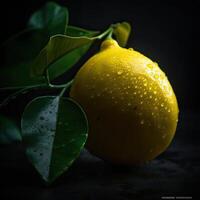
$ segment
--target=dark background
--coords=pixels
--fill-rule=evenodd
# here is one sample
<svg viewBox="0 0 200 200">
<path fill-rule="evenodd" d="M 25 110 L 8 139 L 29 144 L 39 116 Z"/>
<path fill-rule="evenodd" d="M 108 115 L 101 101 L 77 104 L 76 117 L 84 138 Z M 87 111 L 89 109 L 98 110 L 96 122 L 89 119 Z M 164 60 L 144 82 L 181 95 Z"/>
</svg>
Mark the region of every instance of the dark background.
<svg viewBox="0 0 200 200">
<path fill-rule="evenodd" d="M 179 121 L 176 135 L 170 148 L 156 159 L 145 166 L 129 168 L 124 168 L 112 166 L 93 156 L 84 151 L 80 157 L 74 164 L 69 171 L 50 188 L 44 187 L 37 174 L 32 167 L 27 161 L 20 147 L 12 148 L 0 147 L 0 177 L 1 197 L 16 199 L 28 199 L 47 200 L 62 199 L 79 200 L 86 199 L 90 200 L 113 199 L 121 200 L 134 199 L 161 199 L 161 196 L 191 196 L 194 198 L 198 193 L 198 185 L 200 185 L 200 165 L 199 158 L 200 152 L 199 141 L 200 137 L 199 98 L 199 26 L 199 7 L 196 1 L 159 1 L 153 0 L 149 1 L 139 0 L 108 1 L 72 0 L 62 0 L 57 2 L 68 7 L 70 15 L 70 24 L 82 27 L 83 28 L 104 31 L 110 24 L 123 21 L 127 21 L 131 23 L 132 27 L 132 32 L 127 46 L 132 47 L 158 63 L 167 75 L 173 87 L 178 99 L 180 111 Z M 5 40 L 25 27 L 27 21 L 32 12 L 41 7 L 47 1 L 37 0 L 28 0 L 26 1 L 5 1 L 1 6 L 0 18 L 1 28 L 1 42 Z M 81 66 L 84 61 L 98 50 L 98 46 L 96 44 L 78 64 L 77 67 Z M 9 110 L 10 114 L 16 112 L 15 110 Z"/>
</svg>

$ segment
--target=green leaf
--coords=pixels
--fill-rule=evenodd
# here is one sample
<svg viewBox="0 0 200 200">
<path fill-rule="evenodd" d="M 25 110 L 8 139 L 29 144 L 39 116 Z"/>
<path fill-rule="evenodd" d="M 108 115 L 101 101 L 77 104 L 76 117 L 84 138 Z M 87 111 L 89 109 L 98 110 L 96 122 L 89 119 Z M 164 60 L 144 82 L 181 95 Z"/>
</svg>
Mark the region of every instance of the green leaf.
<svg viewBox="0 0 200 200">
<path fill-rule="evenodd" d="M 68 22 L 68 11 L 66 7 L 62 7 L 55 3 L 51 2 L 49 2 L 41 9 L 35 12 L 31 17 L 28 23 L 28 26 L 32 28 L 40 29 L 44 29 L 45 26 L 45 32 L 47 32 L 49 36 L 51 36 L 57 34 L 64 34 L 66 30 Z"/>
<path fill-rule="evenodd" d="M 130 24 L 126 22 L 121 22 L 123 23 L 118 23 L 114 25 L 113 24 L 113 29 L 114 29 L 113 33 L 120 46 L 125 47 L 127 43 L 131 30 L 131 28 Z"/>
<path fill-rule="evenodd" d="M 52 80 L 61 75 L 65 72 L 69 70 L 72 66 L 78 62 L 83 55 L 87 52 L 90 47 L 92 43 L 93 42 L 89 42 L 88 44 L 81 46 L 80 47 L 75 49 L 68 53 L 63 56 L 51 65 L 50 66 L 48 70 L 49 70 L 49 74 L 50 80 Z M 66 34 L 69 36 L 73 37 L 77 37 L 82 36 L 92 37 L 98 33 L 99 32 L 94 31 L 90 31 L 80 28 L 72 26 L 68 26 Z"/>
<path fill-rule="evenodd" d="M 91 37 L 96 35 L 100 32 L 99 31 L 95 31 L 87 30 L 82 28 L 69 25 L 67 28 L 66 33 L 66 35 L 73 37 L 79 37 L 84 36 Z"/>
<path fill-rule="evenodd" d="M 73 50 L 73 51 L 68 53 L 62 57 L 57 61 L 55 61 L 51 66 L 50 64 L 49 70 L 48 68 L 50 80 L 53 80 L 59 76 L 66 72 L 74 66 L 88 50 L 90 48 L 91 44 L 92 43 L 89 43 Z"/>
<path fill-rule="evenodd" d="M 0 77 L 1 82 L 0 83 L 0 88 L 7 88 L 14 87 L 16 88 L 25 86 L 30 85 L 44 83 L 44 77 L 40 76 L 41 77 L 35 77 L 31 76 L 30 70 L 31 62 L 37 55 L 41 49 L 45 44 L 48 40 L 42 33 L 41 31 L 28 29 L 22 32 L 16 36 L 7 41 L 1 48 L 1 56 L 4 57 L 0 59 L 1 70 Z"/>
<path fill-rule="evenodd" d="M 20 88 L 26 86 L 35 85 L 45 83 L 45 79 L 43 75 L 36 77 L 31 75 L 31 69 L 32 63 L 41 50 L 47 43 L 52 35 L 60 33 L 64 34 L 67 25 L 68 19 L 68 13 L 67 9 L 60 6 L 54 3 L 48 3 L 42 9 L 33 14 L 29 22 L 29 28 L 20 33 L 13 37 L 3 44 L 1 48 L 1 54 L 2 58 L 0 60 L 1 69 L 0 78 L 0 88 Z"/>
<path fill-rule="evenodd" d="M 16 124 L 11 120 L 1 115 L 0 116 L 0 144 L 9 144 L 14 142 L 18 142 L 21 141 L 21 136 L 20 131 Z"/>
<path fill-rule="evenodd" d="M 98 36 L 94 37 L 80 36 L 82 37 L 74 37 L 63 35 L 56 35 L 51 37 L 48 43 L 41 51 L 39 55 L 36 59 L 32 67 L 32 74 L 36 76 L 40 76 L 44 74 L 46 70 L 51 65 L 60 59 L 67 54 L 70 53 L 78 48 L 82 47 L 86 45 L 91 45 L 91 43 L 95 40 L 100 38 Z M 70 61 L 70 63 L 74 63 L 74 61 Z M 66 65 L 67 68 L 72 67 Z M 81 55 L 79 51 L 78 53 Z"/>
<path fill-rule="evenodd" d="M 68 168 L 78 156 L 85 143 L 87 138 L 88 126 L 86 117 L 83 111 L 77 103 L 68 98 L 59 97 L 51 96 L 46 96 L 37 98 L 30 102 L 23 113 L 21 127 L 22 125 L 22 133 L 23 139 L 27 147 L 26 152 L 29 159 L 34 166 L 42 177 L 48 184 L 52 182 L 65 171 L 68 169 Z"/>
</svg>

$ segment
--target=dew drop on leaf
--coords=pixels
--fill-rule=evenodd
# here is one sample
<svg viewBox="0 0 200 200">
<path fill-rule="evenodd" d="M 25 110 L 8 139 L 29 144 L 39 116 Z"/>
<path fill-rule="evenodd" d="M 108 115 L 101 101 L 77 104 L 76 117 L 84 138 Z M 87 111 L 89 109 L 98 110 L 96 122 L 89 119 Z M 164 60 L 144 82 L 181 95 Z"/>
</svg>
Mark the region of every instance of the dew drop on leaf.
<svg viewBox="0 0 200 200">
<path fill-rule="evenodd" d="M 41 117 L 38 119 L 43 120 L 44 120 L 44 117 L 43 116 L 39 116 Z"/>
</svg>

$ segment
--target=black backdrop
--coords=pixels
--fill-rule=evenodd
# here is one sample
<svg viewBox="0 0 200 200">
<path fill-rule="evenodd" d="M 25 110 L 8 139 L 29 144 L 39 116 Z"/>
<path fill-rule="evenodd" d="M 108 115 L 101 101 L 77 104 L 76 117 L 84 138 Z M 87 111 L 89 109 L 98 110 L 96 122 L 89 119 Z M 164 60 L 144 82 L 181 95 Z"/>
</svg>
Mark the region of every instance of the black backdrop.
<svg viewBox="0 0 200 200">
<path fill-rule="evenodd" d="M 61 181 L 54 187 L 49 189 L 42 186 L 36 173 L 26 160 L 25 155 L 13 148 L 5 148 L 0 146 L 0 175 L 1 179 L 0 188 L 0 196 L 11 197 L 15 199 L 92 199 L 96 200 L 101 199 L 132 199 L 137 193 L 141 195 L 147 195 L 157 194 L 158 200 L 162 195 L 193 196 L 199 193 L 200 166 L 199 159 L 200 152 L 199 143 L 199 134 L 200 130 L 199 121 L 199 67 L 199 11 L 198 4 L 194 1 L 146 0 L 125 0 L 121 1 L 101 0 L 61 0 L 56 2 L 65 5 L 69 8 L 70 16 L 70 24 L 79 26 L 88 29 L 103 30 L 113 23 L 124 21 L 128 21 L 132 24 L 133 30 L 128 45 L 141 52 L 158 63 L 168 76 L 177 96 L 181 113 L 175 138 L 169 149 L 146 167 L 142 168 L 133 168 L 133 171 L 115 171 L 111 168 L 93 157 L 82 156 L 80 162 L 75 163 L 71 169 Z M 5 40 L 12 35 L 23 29 L 31 13 L 42 6 L 47 1 L 41 0 L 14 1 L 8 0 L 0 3 L 0 26 L 1 24 L 0 39 L 1 42 Z M 90 56 L 98 50 L 98 45 L 95 45 L 77 65 L 77 69 Z M 22 102 L 17 103 L 19 104 L 14 105 L 15 111 L 11 108 L 9 112 L 13 114 L 18 113 L 17 108 Z M 125 198 L 120 198 L 120 194 Z"/>
<path fill-rule="evenodd" d="M 198 4 L 193 1 L 173 1 L 167 0 L 159 1 L 153 0 L 149 1 L 141 0 L 117 0 L 113 1 L 103 0 L 99 1 L 83 0 L 57 0 L 57 2 L 68 7 L 70 14 L 70 24 L 90 29 L 103 30 L 111 24 L 122 21 L 129 21 L 133 29 L 128 45 L 141 52 L 158 63 L 167 75 L 174 89 L 178 99 L 180 110 L 192 109 L 194 110 L 199 109 L 198 89 L 199 85 L 198 76 L 199 64 L 198 59 L 199 45 L 198 47 L 199 31 L 198 25 L 199 23 L 199 17 Z M 1 42 L 13 34 L 24 28 L 30 14 L 35 10 L 41 7 L 46 1 L 42 0 L 29 0 L 27 1 L 5 1 L 1 6 L 0 18 L 1 22 Z M 79 64 L 79 66 L 97 49 L 93 48 Z"/>
</svg>

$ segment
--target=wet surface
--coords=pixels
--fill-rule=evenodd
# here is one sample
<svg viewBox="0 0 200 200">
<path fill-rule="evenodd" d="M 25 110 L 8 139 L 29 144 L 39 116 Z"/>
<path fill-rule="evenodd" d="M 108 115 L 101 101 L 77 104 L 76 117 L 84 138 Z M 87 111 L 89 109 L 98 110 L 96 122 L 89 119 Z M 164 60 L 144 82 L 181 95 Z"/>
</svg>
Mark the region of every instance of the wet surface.
<svg viewBox="0 0 200 200">
<path fill-rule="evenodd" d="M 7 199 L 48 200 L 58 199 L 79 200 L 108 200 L 112 199 L 116 200 L 141 199 L 161 199 L 165 196 L 181 197 L 195 197 L 198 193 L 198 188 L 200 184 L 200 147 L 199 143 L 200 137 L 200 118 L 197 113 L 186 111 L 180 114 L 180 119 L 176 135 L 172 143 L 166 152 L 161 155 L 156 159 L 143 166 L 127 167 L 113 166 L 91 155 L 85 150 L 82 152 L 80 157 L 71 167 L 55 184 L 50 187 L 45 187 L 38 175 L 26 159 L 21 148 L 14 146 L 10 148 L 4 146 L 0 146 L 0 199 Z"/>
</svg>

